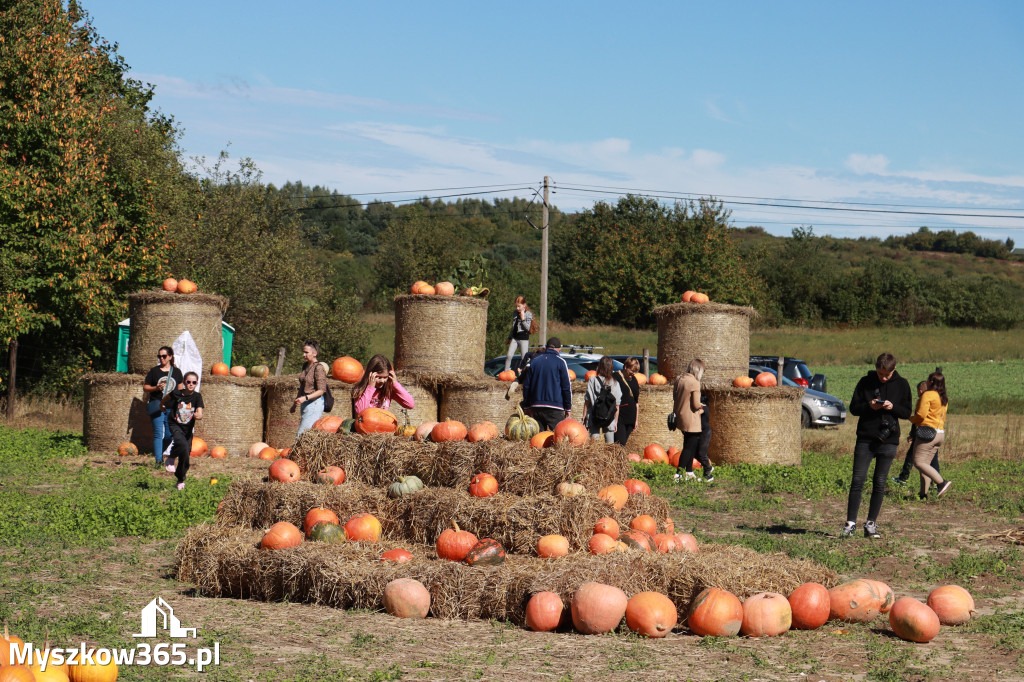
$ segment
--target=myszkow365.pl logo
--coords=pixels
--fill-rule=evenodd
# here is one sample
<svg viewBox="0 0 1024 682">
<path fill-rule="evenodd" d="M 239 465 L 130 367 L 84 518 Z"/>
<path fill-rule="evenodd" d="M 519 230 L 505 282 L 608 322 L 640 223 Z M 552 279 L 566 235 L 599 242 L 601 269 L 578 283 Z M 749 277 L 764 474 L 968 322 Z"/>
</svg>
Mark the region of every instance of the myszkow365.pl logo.
<svg viewBox="0 0 1024 682">
<path fill-rule="evenodd" d="M 215 642 L 213 648 L 196 648 L 191 655 L 185 642 L 162 642 L 154 645 L 142 643 L 130 648 L 87 648 L 84 642 L 77 648 L 60 648 L 38 649 L 31 643 L 19 644 L 12 642 L 10 646 L 10 656 L 12 664 L 28 665 L 35 662 L 44 673 L 47 666 L 73 665 L 96 665 L 107 666 L 112 662 L 118 666 L 194 666 L 197 672 L 201 672 L 210 665 L 219 665 L 219 642 Z M 174 615 L 172 607 L 161 597 L 157 597 L 141 610 L 141 632 L 134 634 L 134 638 L 157 638 L 159 629 L 165 630 L 170 639 L 197 638 L 197 628 L 185 628 Z"/>
</svg>

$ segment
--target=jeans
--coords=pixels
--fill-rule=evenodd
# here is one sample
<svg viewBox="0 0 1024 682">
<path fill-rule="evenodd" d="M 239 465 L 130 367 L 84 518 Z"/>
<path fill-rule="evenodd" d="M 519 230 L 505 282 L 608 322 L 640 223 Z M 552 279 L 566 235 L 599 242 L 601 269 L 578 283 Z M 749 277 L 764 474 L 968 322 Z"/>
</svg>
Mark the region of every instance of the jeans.
<svg viewBox="0 0 1024 682">
<path fill-rule="evenodd" d="M 588 429 L 591 439 L 600 440 L 603 434 L 605 443 L 612 444 L 615 442 L 616 434 L 617 430 L 609 430 L 612 429 L 616 429 L 616 425 L 614 422 L 603 429 L 592 425 Z M 590 419 L 591 423 L 594 420 Z"/>
<path fill-rule="evenodd" d="M 529 339 L 519 340 L 513 339 L 510 341 L 504 368 L 506 371 L 510 369 L 517 347 L 520 353 L 519 364 L 517 364 L 517 370 L 522 364 L 523 359 L 529 350 Z"/>
<path fill-rule="evenodd" d="M 867 521 L 877 522 L 884 496 L 888 473 L 898 448 L 898 444 L 887 444 L 877 440 L 858 440 L 855 445 L 854 452 L 853 473 L 848 502 L 847 522 L 856 522 L 868 470 L 872 460 L 876 460 L 872 481 L 872 490 Z"/>
<path fill-rule="evenodd" d="M 176 478 L 179 483 L 184 483 L 187 472 L 190 466 L 190 455 L 192 447 L 192 427 L 187 430 L 175 421 L 169 421 L 169 429 L 173 437 L 173 442 L 170 456 L 175 458 L 175 474 Z"/>
<path fill-rule="evenodd" d="M 168 427 L 168 416 L 165 410 L 158 410 L 155 414 L 151 414 L 151 419 L 153 430 L 153 450 L 156 463 L 160 465 L 163 461 L 163 453 L 171 443 L 172 439 L 171 433 Z M 148 412 L 153 410 L 153 403 L 159 403 L 159 401 L 150 401 Z"/>
<path fill-rule="evenodd" d="M 323 416 L 324 410 L 324 400 L 322 395 L 314 400 L 300 404 L 301 418 L 297 436 L 301 436 L 308 429 L 312 428 L 313 424 Z"/>
</svg>

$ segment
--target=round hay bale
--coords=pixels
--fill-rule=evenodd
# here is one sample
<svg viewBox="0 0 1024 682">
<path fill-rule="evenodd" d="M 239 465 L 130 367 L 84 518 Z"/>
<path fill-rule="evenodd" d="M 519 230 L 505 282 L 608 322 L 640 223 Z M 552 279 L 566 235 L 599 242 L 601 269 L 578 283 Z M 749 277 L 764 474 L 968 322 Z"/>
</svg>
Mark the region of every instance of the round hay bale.
<svg viewBox="0 0 1024 682">
<path fill-rule="evenodd" d="M 502 431 L 508 419 L 514 413 L 522 398 L 521 390 L 506 401 L 506 393 L 510 384 L 487 376 L 486 378 L 467 378 L 445 384 L 440 388 L 439 411 L 439 420 L 451 419 L 460 421 L 468 426 L 481 421 L 488 420 L 494 423 Z"/>
<path fill-rule="evenodd" d="M 223 315 L 228 306 L 228 299 L 222 296 L 210 294 L 181 294 L 170 292 L 147 291 L 129 294 L 130 333 L 128 353 L 129 372 L 144 374 L 157 364 L 157 351 L 162 346 L 168 346 L 186 330 L 190 332 L 201 355 L 205 369 L 223 360 L 223 346 L 222 327 Z"/>
<path fill-rule="evenodd" d="M 739 463 L 801 465 L 801 433 L 800 420 L 803 389 L 792 387 L 761 387 L 743 388 L 721 387 L 708 389 L 709 422 L 712 432 L 708 455 L 715 464 L 730 464 Z"/>
<path fill-rule="evenodd" d="M 690 360 L 701 358 L 706 366 L 703 383 L 730 382 L 737 376 L 746 376 L 749 363 L 749 320 L 755 313 L 754 308 L 712 303 L 703 304 L 680 303 L 657 307 L 654 311 L 658 321 L 658 371 L 670 380 L 685 372 Z"/>
<path fill-rule="evenodd" d="M 301 418 L 301 411 L 293 402 L 297 394 L 300 374 L 296 374 L 268 377 L 262 380 L 265 394 L 265 423 L 262 440 L 272 447 L 279 448 L 292 447 L 295 443 Z M 346 419 L 352 417 L 351 384 L 345 383 L 329 378 L 328 383 L 335 400 L 334 408 L 328 414 Z"/>
<path fill-rule="evenodd" d="M 152 423 L 146 411 L 148 397 L 143 390 L 144 375 L 117 373 L 91 373 L 83 375 L 84 391 L 84 411 L 83 428 L 85 445 L 89 451 L 113 452 L 125 440 L 132 442 L 139 450 L 152 452 L 153 438 Z"/>
<path fill-rule="evenodd" d="M 627 450 L 642 454 L 645 447 L 652 443 L 657 443 L 667 450 L 673 445 L 681 449 L 683 438 L 681 431 L 669 431 L 667 427 L 667 417 L 674 409 L 674 386 L 671 384 L 655 386 L 647 384 L 641 386 L 638 399 L 639 411 L 638 422 L 627 443 Z"/>
<path fill-rule="evenodd" d="M 587 382 L 581 380 L 581 377 L 576 380 L 571 382 L 571 403 L 572 407 L 570 417 L 582 421 Z"/>
<path fill-rule="evenodd" d="M 399 382 L 413 397 L 415 405 L 414 409 L 407 409 L 393 401 L 389 410 L 397 417 L 399 425 L 403 426 L 407 424 L 415 426 L 425 422 L 438 421 L 439 409 L 436 391 L 429 383 L 420 382 L 414 372 L 398 371 L 396 375 Z"/>
<path fill-rule="evenodd" d="M 395 297 L 395 348 L 394 365 L 398 369 L 456 373 L 482 373 L 485 359 L 487 316 L 488 301 L 477 297 L 428 295 L 400 295 Z"/>
<path fill-rule="evenodd" d="M 262 393 L 263 379 L 249 377 L 217 376 L 203 376 L 200 392 L 203 398 L 203 419 L 196 422 L 194 433 L 212 445 L 224 446 L 230 456 L 245 456 L 252 444 L 262 440 L 264 423 Z"/>
</svg>

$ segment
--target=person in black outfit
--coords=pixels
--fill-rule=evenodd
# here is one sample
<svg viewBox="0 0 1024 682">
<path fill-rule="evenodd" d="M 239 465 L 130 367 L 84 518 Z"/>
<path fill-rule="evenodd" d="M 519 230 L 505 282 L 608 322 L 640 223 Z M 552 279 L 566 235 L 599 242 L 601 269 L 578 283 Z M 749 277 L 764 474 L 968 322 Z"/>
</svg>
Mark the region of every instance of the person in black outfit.
<svg viewBox="0 0 1024 682">
<path fill-rule="evenodd" d="M 168 426 L 167 414 L 160 406 L 160 402 L 163 396 L 176 389 L 183 388 L 183 378 L 181 370 L 174 365 L 174 352 L 171 347 L 163 346 L 158 351 L 159 365 L 152 368 L 145 377 L 143 389 L 149 394 L 147 404 L 147 413 L 151 419 L 153 427 L 153 450 L 157 468 L 162 466 L 164 452 L 171 443 L 172 439 Z"/>
<path fill-rule="evenodd" d="M 640 366 L 637 358 L 628 358 L 624 361 L 622 370 L 615 372 L 614 376 L 619 384 L 622 395 L 619 410 L 617 429 L 615 433 L 615 442 L 625 447 L 631 434 L 635 429 L 638 422 L 638 410 L 639 384 L 635 376 Z"/>
<path fill-rule="evenodd" d="M 849 408 L 851 414 L 858 416 L 851 487 L 848 500 L 847 520 L 842 532 L 843 537 L 852 535 L 856 529 L 856 520 L 870 463 L 875 459 L 875 465 L 868 516 L 864 527 L 865 537 L 880 538 L 876 523 L 882 504 L 889 469 L 898 449 L 900 434 L 898 419 L 908 419 L 911 414 L 911 391 L 907 380 L 896 372 L 896 360 L 891 353 L 883 353 L 876 358 L 875 369 L 860 379 L 854 391 Z"/>
<path fill-rule="evenodd" d="M 178 490 L 183 490 L 185 486 L 185 478 L 190 465 L 190 457 L 195 422 L 202 419 L 204 406 L 202 396 L 195 388 L 198 383 L 198 375 L 194 372 L 189 372 L 184 375 L 184 389 L 173 391 L 162 398 L 161 406 L 170 411 L 168 421 L 173 439 L 171 454 L 176 459 L 175 472 Z"/>
</svg>

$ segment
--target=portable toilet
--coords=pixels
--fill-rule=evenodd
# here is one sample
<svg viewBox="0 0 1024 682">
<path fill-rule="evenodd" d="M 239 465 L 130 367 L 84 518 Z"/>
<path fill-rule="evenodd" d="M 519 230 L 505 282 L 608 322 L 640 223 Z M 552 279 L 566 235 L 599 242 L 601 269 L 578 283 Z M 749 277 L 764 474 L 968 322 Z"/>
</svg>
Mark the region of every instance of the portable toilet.
<svg viewBox="0 0 1024 682">
<path fill-rule="evenodd" d="M 130 333 L 130 318 L 127 318 L 118 324 L 118 342 L 116 356 L 116 371 L 124 373 L 128 371 L 128 348 Z M 223 357 L 222 361 L 226 364 L 231 365 L 231 359 L 234 331 L 234 327 L 222 321 Z"/>
</svg>

